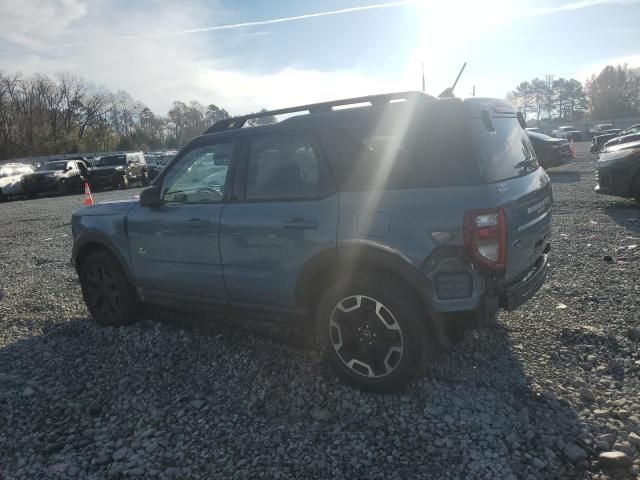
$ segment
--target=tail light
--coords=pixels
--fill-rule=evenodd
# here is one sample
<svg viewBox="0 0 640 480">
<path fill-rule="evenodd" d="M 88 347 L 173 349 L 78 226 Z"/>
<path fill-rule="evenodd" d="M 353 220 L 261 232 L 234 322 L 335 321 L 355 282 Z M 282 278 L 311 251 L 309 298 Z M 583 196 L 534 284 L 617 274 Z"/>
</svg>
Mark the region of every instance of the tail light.
<svg viewBox="0 0 640 480">
<path fill-rule="evenodd" d="M 471 210 L 464 213 L 464 242 L 467 253 L 482 266 L 498 271 L 505 269 L 507 260 L 507 230 L 506 215 L 504 209 Z"/>
</svg>

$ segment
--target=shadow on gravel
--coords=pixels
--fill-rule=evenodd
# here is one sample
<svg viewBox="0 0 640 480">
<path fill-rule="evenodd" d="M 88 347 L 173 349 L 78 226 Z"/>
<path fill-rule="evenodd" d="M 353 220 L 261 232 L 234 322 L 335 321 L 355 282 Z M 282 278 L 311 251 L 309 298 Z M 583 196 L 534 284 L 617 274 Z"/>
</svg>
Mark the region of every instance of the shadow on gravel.
<svg viewBox="0 0 640 480">
<path fill-rule="evenodd" d="M 569 171 L 546 171 L 551 179 L 552 184 L 560 184 L 577 183 L 581 181 L 581 176 L 579 172 Z"/>
<path fill-rule="evenodd" d="M 605 212 L 611 219 L 631 232 L 635 234 L 640 234 L 640 206 L 635 201 L 630 199 L 631 200 L 622 200 L 616 201 L 605 207 Z"/>
<path fill-rule="evenodd" d="M 470 333 L 453 350 L 436 354 L 424 375 L 403 393 L 384 395 L 364 393 L 340 382 L 311 348 L 302 329 L 236 319 L 202 320 L 183 315 L 152 312 L 140 324 L 127 328 L 101 328 L 84 318 L 48 322 L 41 335 L 14 342 L 0 350 L 0 440 L 3 445 L 0 478 L 58 478 L 53 471 L 73 471 L 82 478 L 118 478 L 156 470 L 172 478 L 192 478 L 194 472 L 205 478 L 273 476 L 278 472 L 282 478 L 528 478 L 579 478 L 585 473 L 592 455 L 573 406 L 552 394 L 534 378 L 527 378 L 517 354 L 528 346 L 514 345 L 503 324 Z"/>
</svg>

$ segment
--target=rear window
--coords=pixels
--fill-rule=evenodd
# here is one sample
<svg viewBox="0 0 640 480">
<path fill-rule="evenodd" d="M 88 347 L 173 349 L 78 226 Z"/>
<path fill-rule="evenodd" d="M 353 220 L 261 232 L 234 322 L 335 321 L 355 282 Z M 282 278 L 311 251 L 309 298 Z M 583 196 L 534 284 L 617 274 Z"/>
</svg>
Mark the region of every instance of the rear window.
<svg viewBox="0 0 640 480">
<path fill-rule="evenodd" d="M 408 121 L 396 119 L 386 123 L 383 118 L 377 125 L 367 128 L 324 131 L 321 135 L 333 174 L 341 191 L 403 189 L 471 185 L 480 183 L 481 178 L 472 141 L 467 129 L 461 105 L 450 103 L 446 105 L 434 104 L 412 114 Z"/>
<path fill-rule="evenodd" d="M 491 121 L 494 131 L 489 130 L 483 121 L 477 117 L 472 120 L 472 128 L 480 155 L 483 168 L 485 181 L 489 183 L 502 181 L 519 176 L 525 175 L 538 168 L 537 161 L 530 141 L 526 131 L 522 127 L 516 117 L 492 117 Z"/>
</svg>

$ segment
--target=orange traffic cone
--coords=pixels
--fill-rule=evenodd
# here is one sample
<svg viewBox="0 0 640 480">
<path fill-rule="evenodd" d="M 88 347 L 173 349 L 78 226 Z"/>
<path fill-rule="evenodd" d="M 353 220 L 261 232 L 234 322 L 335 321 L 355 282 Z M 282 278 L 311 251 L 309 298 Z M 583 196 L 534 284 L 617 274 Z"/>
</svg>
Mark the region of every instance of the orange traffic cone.
<svg viewBox="0 0 640 480">
<path fill-rule="evenodd" d="M 85 196 L 84 203 L 85 206 L 90 206 L 94 205 L 94 201 L 91 193 L 89 183 L 85 182 L 84 192 Z"/>
<path fill-rule="evenodd" d="M 576 146 L 573 138 L 571 138 L 570 141 L 570 149 L 572 158 L 576 158 Z"/>
</svg>

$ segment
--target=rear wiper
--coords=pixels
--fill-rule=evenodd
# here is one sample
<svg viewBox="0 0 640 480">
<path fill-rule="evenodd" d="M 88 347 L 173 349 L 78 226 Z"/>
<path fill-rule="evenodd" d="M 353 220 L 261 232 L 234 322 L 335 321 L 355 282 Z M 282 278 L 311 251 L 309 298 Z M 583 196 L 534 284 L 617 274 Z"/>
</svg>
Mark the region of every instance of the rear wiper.
<svg viewBox="0 0 640 480">
<path fill-rule="evenodd" d="M 520 162 L 515 165 L 515 168 L 525 168 L 530 167 L 535 169 L 536 163 L 536 159 L 534 158 L 530 158 L 528 159 Z"/>
</svg>

